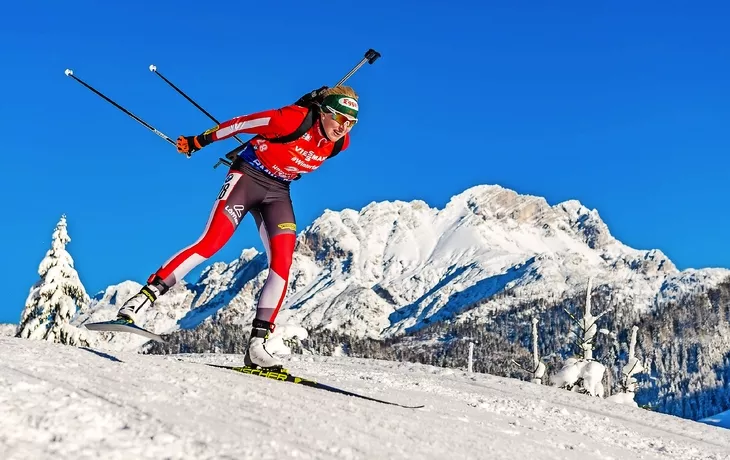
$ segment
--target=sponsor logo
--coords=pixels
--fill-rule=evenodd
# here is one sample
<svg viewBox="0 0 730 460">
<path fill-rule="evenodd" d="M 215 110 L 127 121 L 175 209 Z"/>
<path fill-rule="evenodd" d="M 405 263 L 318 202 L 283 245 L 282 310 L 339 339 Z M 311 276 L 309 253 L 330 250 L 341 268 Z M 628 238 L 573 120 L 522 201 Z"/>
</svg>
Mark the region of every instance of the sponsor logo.
<svg viewBox="0 0 730 460">
<path fill-rule="evenodd" d="M 305 161 L 309 162 L 309 161 L 313 159 L 316 161 L 321 161 L 319 162 L 325 161 L 327 157 L 323 156 L 315 155 L 313 151 L 308 151 L 299 146 L 295 146 L 295 150 L 296 152 L 304 157 Z"/>
<path fill-rule="evenodd" d="M 248 367 L 238 367 L 232 369 L 245 374 L 250 374 L 272 379 L 286 381 L 289 374 L 272 371 L 268 371 L 260 369 L 255 369 Z M 297 383 L 308 381 L 307 380 L 296 377 L 294 381 Z"/>
<path fill-rule="evenodd" d="M 245 208 L 243 205 L 234 205 L 232 209 L 228 204 L 225 208 L 226 212 L 230 215 L 233 220 L 235 225 L 238 226 L 240 218 L 243 216 Z"/>
<path fill-rule="evenodd" d="M 219 129 L 219 125 L 214 126 L 216 127 L 210 128 L 210 129 L 205 131 L 203 134 L 206 135 L 216 131 Z"/>
<path fill-rule="evenodd" d="M 307 141 L 311 141 L 312 137 L 312 135 L 308 132 L 302 136 L 303 139 Z"/>
<path fill-rule="evenodd" d="M 276 174 L 271 176 L 286 179 L 293 179 L 297 173 L 302 172 L 306 171 L 301 171 L 296 168 L 290 166 L 283 169 L 275 165 L 272 169 L 273 169 Z"/>
<path fill-rule="evenodd" d="M 338 102 L 343 106 L 351 108 L 357 111 L 359 107 L 357 101 L 349 97 L 341 97 Z"/>
<path fill-rule="evenodd" d="M 279 229 L 286 230 L 296 231 L 296 224 L 294 223 L 281 223 L 277 225 Z"/>
<path fill-rule="evenodd" d="M 298 158 L 296 157 L 292 157 L 291 160 L 294 163 L 300 166 L 309 170 L 313 170 L 317 168 L 319 166 L 306 163 Z M 294 170 L 298 172 L 303 172 L 297 169 L 299 168 L 291 167 L 291 166 L 286 168 L 288 170 Z"/>
<path fill-rule="evenodd" d="M 236 214 L 236 213 L 230 206 L 226 206 L 225 208 L 226 212 L 230 215 L 231 219 L 234 221 L 234 225 L 237 226 L 239 225 L 239 218 Z"/>
</svg>

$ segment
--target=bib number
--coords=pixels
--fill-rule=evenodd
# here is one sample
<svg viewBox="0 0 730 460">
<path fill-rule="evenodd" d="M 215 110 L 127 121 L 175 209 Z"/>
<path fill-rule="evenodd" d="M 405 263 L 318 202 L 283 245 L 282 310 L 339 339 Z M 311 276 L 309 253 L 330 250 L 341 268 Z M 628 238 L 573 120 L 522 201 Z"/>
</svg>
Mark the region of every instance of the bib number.
<svg viewBox="0 0 730 460">
<path fill-rule="evenodd" d="M 241 174 L 230 173 L 227 177 L 223 185 L 222 186 L 217 198 L 219 200 L 226 200 L 229 196 L 231 192 L 240 178 Z"/>
</svg>

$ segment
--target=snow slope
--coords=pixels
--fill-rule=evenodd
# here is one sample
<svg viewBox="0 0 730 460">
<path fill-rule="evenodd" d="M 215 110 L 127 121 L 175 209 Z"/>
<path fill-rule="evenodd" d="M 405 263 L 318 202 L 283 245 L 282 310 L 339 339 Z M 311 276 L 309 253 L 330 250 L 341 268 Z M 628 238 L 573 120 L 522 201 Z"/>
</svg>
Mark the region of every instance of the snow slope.
<svg viewBox="0 0 730 460">
<path fill-rule="evenodd" d="M 143 355 L 127 352 L 106 352 L 14 338 L 0 338 L 0 459 L 159 459 L 242 458 L 363 459 L 384 458 L 595 459 L 730 459 L 730 438 L 724 429 L 543 386 L 481 374 L 413 364 L 327 357 L 288 356 L 291 372 L 372 396 L 409 404 L 426 403 L 423 409 L 405 409 L 209 367 L 194 362 L 240 363 L 241 355 Z"/>
<path fill-rule="evenodd" d="M 2 323 L 4 324 L 0 324 L 0 336 L 14 336 L 16 332 L 17 328 L 17 324 L 8 324 Z"/>
<path fill-rule="evenodd" d="M 715 268 L 679 271 L 661 251 L 632 249 L 614 238 L 596 210 L 591 210 L 574 200 L 551 205 L 542 197 L 526 195 L 495 185 L 477 185 L 455 196 L 440 210 L 418 200 L 371 203 L 360 210 L 326 211 L 298 235 L 287 296 L 276 323 L 308 328 L 323 326 L 360 336 L 385 337 L 400 334 L 441 319 L 481 318 L 490 310 L 507 309 L 520 302 L 537 298 L 557 300 L 584 291 L 589 277 L 594 276 L 594 286 L 608 286 L 617 302 L 622 300 L 646 310 L 684 293 L 706 291 L 730 275 L 730 270 Z M 215 314 L 229 321 L 250 325 L 259 291 L 267 275 L 267 255 L 248 248 L 233 262 L 209 265 L 197 283 L 181 284 L 157 301 L 155 311 L 146 313 L 138 322 L 160 334 L 194 327 Z M 139 284 L 129 281 L 108 288 L 93 299 L 89 310 L 75 319 L 74 324 L 113 318 L 120 304 L 137 291 Z M 141 343 L 113 337 L 108 349 L 136 349 Z M 509 291 L 510 296 L 494 296 Z"/>
</svg>

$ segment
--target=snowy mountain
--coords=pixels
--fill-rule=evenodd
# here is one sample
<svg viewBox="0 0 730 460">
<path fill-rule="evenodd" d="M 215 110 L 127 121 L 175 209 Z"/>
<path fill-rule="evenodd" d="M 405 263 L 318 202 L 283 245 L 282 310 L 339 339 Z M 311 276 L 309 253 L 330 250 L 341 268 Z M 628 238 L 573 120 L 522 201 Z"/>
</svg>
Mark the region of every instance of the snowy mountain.
<svg viewBox="0 0 730 460">
<path fill-rule="evenodd" d="M 0 337 L 3 336 L 14 336 L 16 332 L 17 328 L 17 324 L 0 324 Z"/>
<path fill-rule="evenodd" d="M 253 458 L 356 459 L 388 458 L 461 459 L 489 458 L 493 459 L 538 458 L 567 460 L 593 458 L 635 459 L 730 460 L 730 440 L 725 429 L 540 385 L 460 370 L 404 363 L 334 357 L 290 355 L 285 363 L 292 373 L 361 394 L 403 404 L 425 404 L 423 409 L 408 409 L 206 366 L 202 363 L 240 364 L 240 355 L 142 355 L 131 352 L 101 352 L 94 349 L 12 338 L 0 338 L 0 458 L 7 460 L 25 459 L 130 458 L 144 459 Z"/>
<path fill-rule="evenodd" d="M 596 210 L 590 210 L 573 200 L 550 206 L 543 197 L 522 195 L 499 186 L 475 186 L 452 198 L 443 209 L 432 208 L 422 201 L 372 203 L 361 210 L 327 211 L 299 234 L 286 302 L 276 322 L 310 328 L 322 326 L 364 337 L 388 337 L 416 330 L 439 320 L 481 318 L 488 312 L 506 310 L 525 300 L 536 298 L 556 300 L 584 291 L 589 277 L 595 277 L 594 285 L 608 287 L 616 299 L 634 304 L 637 310 L 646 311 L 689 292 L 704 292 L 730 275 L 727 269 L 678 270 L 660 250 L 633 250 L 613 237 Z M 155 309 L 141 318 L 144 325 L 162 334 L 181 328 L 193 328 L 211 316 L 228 322 L 249 324 L 253 316 L 256 297 L 266 277 L 266 255 L 247 248 L 236 261 L 209 265 L 196 284 L 180 284 L 159 300 Z M 109 288 L 93 298 L 88 312 L 76 318 L 74 323 L 112 318 L 121 303 L 141 286 L 130 281 Z M 101 336 L 112 349 L 134 349 L 145 341 L 135 337 L 117 337 Z"/>
</svg>

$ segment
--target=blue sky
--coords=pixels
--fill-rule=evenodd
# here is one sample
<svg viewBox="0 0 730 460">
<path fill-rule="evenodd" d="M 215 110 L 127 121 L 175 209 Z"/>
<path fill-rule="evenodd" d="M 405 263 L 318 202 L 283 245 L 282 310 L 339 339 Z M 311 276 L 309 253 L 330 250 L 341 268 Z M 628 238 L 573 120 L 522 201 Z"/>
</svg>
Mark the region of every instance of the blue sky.
<svg viewBox="0 0 730 460">
<path fill-rule="evenodd" d="M 226 2 L 209 3 L 182 1 L 62 2 L 30 1 L 4 4 L 0 43 L 4 71 L 0 73 L 0 122 L 4 128 L 0 190 L 2 275 L 5 285 L 0 322 L 17 322 L 56 222 L 65 212 L 72 241 L 68 248 L 90 295 L 129 278 L 141 282 L 173 253 L 199 238 L 226 169 L 212 169 L 217 158 L 236 145 L 234 139 L 210 146 L 189 160 L 177 154 L 174 148 L 62 73 L 66 68 L 171 137 L 201 133 L 213 123 L 148 70 L 150 63 L 220 119 L 285 105 L 311 89 L 338 81 L 371 47 L 383 53 L 380 61 L 362 68 L 350 81 L 361 95 L 361 117 L 348 152 L 293 185 L 293 198 L 300 231 L 326 209 L 360 208 L 373 201 L 422 199 L 434 206 L 443 206 L 451 196 L 477 184 L 499 184 L 522 193 L 544 196 L 550 204 L 573 198 L 598 211 L 615 236 L 633 248 L 662 250 L 681 268 L 730 267 L 727 245 L 730 135 L 730 46 L 726 22 L 730 8 L 725 2 L 644 2 L 482 2 L 318 2 Z M 231 261 L 247 247 L 262 248 L 250 216 L 225 248 L 211 260 Z"/>
</svg>

